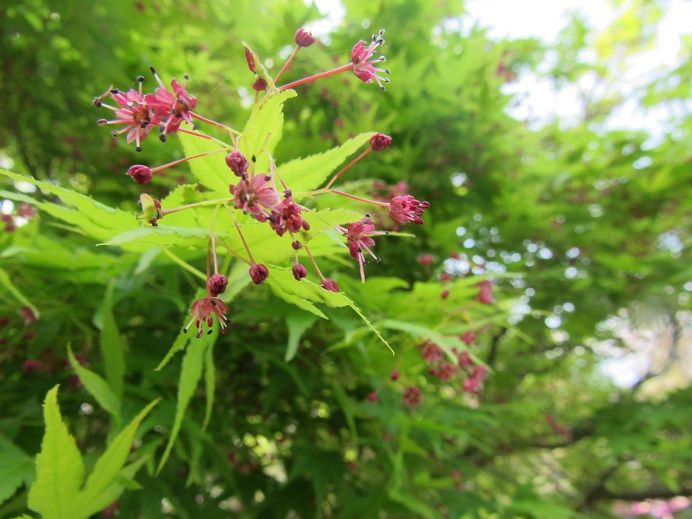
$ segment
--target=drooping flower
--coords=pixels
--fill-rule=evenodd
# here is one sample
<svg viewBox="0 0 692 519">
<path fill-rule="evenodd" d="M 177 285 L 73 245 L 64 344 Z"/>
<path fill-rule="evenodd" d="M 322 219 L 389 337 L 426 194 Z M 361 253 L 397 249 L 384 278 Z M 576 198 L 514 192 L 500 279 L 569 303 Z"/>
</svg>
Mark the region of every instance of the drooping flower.
<svg viewBox="0 0 692 519">
<path fill-rule="evenodd" d="M 241 177 L 245 177 L 247 173 L 249 164 L 247 158 L 240 152 L 235 150 L 225 156 L 225 161 L 227 165 L 233 172 L 236 176 Z"/>
<path fill-rule="evenodd" d="M 426 201 L 420 201 L 410 195 L 405 195 L 401 196 L 396 196 L 390 201 L 389 210 L 390 215 L 397 223 L 404 224 L 411 222 L 417 224 L 422 224 L 423 222 L 421 216 L 425 209 L 429 208 L 430 204 Z"/>
<path fill-rule="evenodd" d="M 484 304 L 493 304 L 492 286 L 492 282 L 488 280 L 484 280 L 486 281 L 481 282 L 479 292 L 477 296 L 478 301 Z"/>
<path fill-rule="evenodd" d="M 389 70 L 385 68 L 378 68 L 374 66 L 387 60 L 384 56 L 380 56 L 374 59 L 372 59 L 374 53 L 376 49 L 385 43 L 384 36 L 384 28 L 377 33 L 373 35 L 370 44 L 366 46 L 366 42 L 362 40 L 358 41 L 353 47 L 351 53 L 351 60 L 353 64 L 353 72 L 360 80 L 367 83 L 376 82 L 381 89 L 385 89 L 384 83 L 389 83 L 389 79 L 383 76 L 389 74 Z"/>
<path fill-rule="evenodd" d="M 221 274 L 216 273 L 209 277 L 207 283 L 207 288 L 211 296 L 215 297 L 224 292 L 227 286 L 228 282 L 227 277 Z"/>
<path fill-rule="evenodd" d="M 337 283 L 333 280 L 328 278 L 324 278 L 322 281 L 321 286 L 325 289 L 332 292 L 339 292 L 339 288 Z"/>
<path fill-rule="evenodd" d="M 473 366 L 474 362 L 467 350 L 462 352 L 457 355 L 458 362 L 458 366 L 462 368 Z"/>
<path fill-rule="evenodd" d="M 432 342 L 428 341 L 423 345 L 422 355 L 428 364 L 436 363 L 444 359 L 444 351 L 436 344 Z"/>
<path fill-rule="evenodd" d="M 376 133 L 370 140 L 370 146 L 372 150 L 376 152 L 380 152 L 388 148 L 392 141 L 392 137 L 381 133 Z"/>
<path fill-rule="evenodd" d="M 467 345 L 471 345 L 475 340 L 476 336 L 475 332 L 471 331 L 468 331 L 463 333 L 460 337 L 461 340 Z"/>
<path fill-rule="evenodd" d="M 295 279 L 299 281 L 303 278 L 307 277 L 308 273 L 306 267 L 299 263 L 294 263 L 292 268 L 292 272 Z"/>
<path fill-rule="evenodd" d="M 445 362 L 440 365 L 436 372 L 436 376 L 442 381 L 446 381 L 450 379 L 455 374 L 456 370 L 456 366 L 453 364 Z"/>
<path fill-rule="evenodd" d="M 27 219 L 33 218 L 38 213 L 35 207 L 26 203 L 21 203 L 18 207 L 16 211 L 17 215 Z"/>
<path fill-rule="evenodd" d="M 303 47 L 308 47 L 312 45 L 315 41 L 315 39 L 311 32 L 303 28 L 299 28 L 296 32 L 294 37 L 296 45 Z"/>
<path fill-rule="evenodd" d="M 192 303 L 191 308 L 192 320 L 185 326 L 184 330 L 186 333 L 193 323 L 197 329 L 196 337 L 199 338 L 203 335 L 203 325 L 206 323 L 208 335 L 212 332 L 214 316 L 219 323 L 221 334 L 226 334 L 228 324 L 226 314 L 227 309 L 224 303 L 219 298 L 215 297 L 207 296 Z"/>
<path fill-rule="evenodd" d="M 294 202 L 290 195 L 284 198 L 279 204 L 274 207 L 269 218 L 271 226 L 280 237 L 288 230 L 293 233 L 299 232 L 301 230 L 309 230 L 310 226 L 308 222 L 303 219 L 301 215 L 301 206 Z"/>
<path fill-rule="evenodd" d="M 420 405 L 421 401 L 421 390 L 416 387 L 411 386 L 405 388 L 403 394 L 403 402 L 409 407 L 414 408 Z"/>
<path fill-rule="evenodd" d="M 258 285 L 262 283 L 269 277 L 269 273 L 268 269 L 265 265 L 256 263 L 252 264 L 249 270 L 249 274 L 253 282 Z"/>
<path fill-rule="evenodd" d="M 132 165 L 128 170 L 127 173 L 136 183 L 144 185 L 150 183 L 153 177 L 153 173 L 151 168 L 145 165 Z"/>
<path fill-rule="evenodd" d="M 365 259 L 364 251 L 371 255 L 377 262 L 378 259 L 370 248 L 376 244 L 372 236 L 377 235 L 385 234 L 384 232 L 376 231 L 373 223 L 370 219 L 366 218 L 361 221 L 349 224 L 346 229 L 339 228 L 346 236 L 350 255 L 358 261 L 359 265 L 361 280 L 365 281 L 364 267 Z"/>
<path fill-rule="evenodd" d="M 234 198 L 235 207 L 242 210 L 247 213 L 252 214 L 255 219 L 261 222 L 266 221 L 272 214 L 272 210 L 279 202 L 278 193 L 269 181 L 273 178 L 269 175 L 257 175 L 248 180 L 242 180 L 236 185 L 230 185 L 230 191 Z"/>
<path fill-rule="evenodd" d="M 98 107 L 104 107 L 114 111 L 115 119 L 111 120 L 102 119 L 97 122 L 101 125 L 125 125 L 121 130 L 114 130 L 111 134 L 115 137 L 126 132 L 126 139 L 128 143 L 135 143 L 137 151 L 141 151 L 141 142 L 147 138 L 153 128 L 158 122 L 155 114 L 146 97 L 141 91 L 141 81 L 139 90 L 129 89 L 126 93 L 116 89 L 110 91 L 111 98 L 119 105 L 116 107 L 103 103 L 99 96 L 94 101 L 94 105 Z"/>
<path fill-rule="evenodd" d="M 157 121 L 160 125 L 160 132 L 162 137 L 165 141 L 165 136 L 178 130 L 183 120 L 192 125 L 192 118 L 191 113 L 197 104 L 197 99 L 188 93 L 185 86 L 180 84 L 175 78 L 171 82 L 172 93 L 166 86 L 158 75 L 154 67 L 149 67 L 159 85 L 154 94 L 146 94 L 145 99 L 155 114 Z"/>
</svg>

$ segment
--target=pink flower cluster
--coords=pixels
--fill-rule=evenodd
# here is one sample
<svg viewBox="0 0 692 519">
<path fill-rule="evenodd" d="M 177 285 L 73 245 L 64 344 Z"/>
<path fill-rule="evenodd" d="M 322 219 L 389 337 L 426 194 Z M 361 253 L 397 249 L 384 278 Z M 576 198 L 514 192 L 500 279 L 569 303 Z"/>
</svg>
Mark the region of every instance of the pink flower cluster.
<svg viewBox="0 0 692 519">
<path fill-rule="evenodd" d="M 241 133 L 226 125 L 196 113 L 197 99 L 187 91 L 187 86 L 173 79 L 168 87 L 154 69 L 150 68 L 157 85 L 153 92 L 143 92 L 144 76 L 137 77 L 138 86 L 125 91 L 110 88 L 92 101 L 95 106 L 112 110 L 113 119 L 99 119 L 100 125 L 117 127 L 112 133 L 114 137 L 125 133 L 127 143 L 134 143 L 137 150 L 141 151 L 141 144 L 156 128 L 162 141 L 169 135 L 177 132 L 218 144 L 218 149 L 189 156 L 155 167 L 142 164 L 134 164 L 126 171 L 132 180 L 143 185 L 151 183 L 155 176 L 172 167 L 203 157 L 219 154 L 230 169 L 228 199 L 206 200 L 177 207 L 165 207 L 146 192 L 140 195 L 141 219 L 156 227 L 160 219 L 171 213 L 215 204 L 219 207 L 232 203 L 234 207 L 261 223 L 267 223 L 279 237 L 289 234 L 295 257 L 292 268 L 293 277 L 298 281 L 308 276 L 308 269 L 299 260 L 299 254 L 306 254 L 325 291 L 339 292 L 338 283 L 322 274 L 310 249 L 310 225 L 304 216 L 311 210 L 299 204 L 294 198 L 289 186 L 284 183 L 268 150 L 262 148 L 255 153 L 268 153 L 270 171 L 256 171 L 257 161 L 255 155 L 249 160 L 239 148 Z M 369 45 L 360 40 L 352 48 L 350 62 L 340 67 L 277 87 L 276 83 L 300 50 L 311 46 L 316 40 L 309 31 L 299 28 L 294 37 L 296 47 L 273 80 L 256 53 L 246 45 L 244 50 L 249 70 L 253 73 L 257 101 L 282 91 L 350 70 L 363 82 L 374 82 L 382 86 L 389 71 L 374 66 L 385 60 L 384 56 L 374 57 L 375 50 L 384 44 L 383 30 L 374 35 Z M 377 132 L 370 139 L 368 147 L 333 176 L 327 186 L 311 194 L 331 193 L 385 209 L 395 225 L 423 223 L 422 215 L 430 203 L 418 200 L 403 189 L 393 192 L 386 201 L 371 200 L 330 188 L 339 177 L 369 154 L 383 152 L 391 145 L 393 137 Z M 211 229 L 207 257 L 207 283 L 205 296 L 195 301 L 190 308 L 191 318 L 185 329 L 195 326 L 197 338 L 211 331 L 216 320 L 222 334 L 228 330 L 227 309 L 221 298 L 228 284 L 227 278 L 219 271 L 215 237 Z M 344 236 L 349 253 L 358 263 L 361 280 L 365 281 L 364 265 L 367 257 L 378 260 L 373 251 L 374 237 L 387 234 L 378 230 L 370 216 L 335 227 Z M 269 268 L 255 259 L 238 221 L 232 216 L 232 220 L 245 250 L 249 277 L 258 286 L 270 277 Z M 230 137 L 230 142 L 225 142 L 193 126 L 193 122 L 199 121 L 224 130 Z"/>
<path fill-rule="evenodd" d="M 463 380 L 461 386 L 464 391 L 468 393 L 475 394 L 479 393 L 487 374 L 487 369 L 483 366 L 475 363 L 470 354 L 466 351 L 459 351 L 455 348 L 452 350 L 456 357 L 456 363 L 450 362 L 444 351 L 436 344 L 430 341 L 426 341 L 422 346 L 421 353 L 423 358 L 429 366 L 429 374 L 444 382 L 454 379 L 457 375 Z"/>
<path fill-rule="evenodd" d="M 114 119 L 99 119 L 99 125 L 108 125 L 123 126 L 111 133 L 115 137 L 124 133 L 128 143 L 135 143 L 137 151 L 141 151 L 141 142 L 147 138 L 153 129 L 159 127 L 160 139 L 165 140 L 167 135 L 178 131 L 182 122 L 186 122 L 192 126 L 193 111 L 197 104 L 196 98 L 188 93 L 185 86 L 173 78 L 170 91 L 158 75 L 155 69 L 151 66 L 151 72 L 159 85 L 153 93 L 144 93 L 142 87 L 145 80 L 143 76 L 137 77 L 138 89 L 130 89 L 126 91 L 115 89 L 110 89 L 105 93 L 94 98 L 93 103 L 96 107 L 108 108 L 114 112 Z M 109 95 L 116 105 L 107 104 L 102 101 Z"/>
</svg>

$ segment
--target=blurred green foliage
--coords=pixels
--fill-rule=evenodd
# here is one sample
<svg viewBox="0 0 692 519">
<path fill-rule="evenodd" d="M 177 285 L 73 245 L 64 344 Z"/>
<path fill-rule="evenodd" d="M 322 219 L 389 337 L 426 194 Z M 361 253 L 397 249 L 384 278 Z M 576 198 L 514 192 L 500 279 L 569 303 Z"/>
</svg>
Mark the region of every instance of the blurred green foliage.
<svg viewBox="0 0 692 519">
<path fill-rule="evenodd" d="M 322 15 L 300 0 L 112 1 L 22 0 L 0 3 L 0 151 L 18 174 L 33 176 L 40 190 L 28 195 L 20 177 L 7 173 L 0 199 L 35 204 L 40 214 L 12 232 L 0 233 L 0 410 L 0 517 L 14 517 L 30 509 L 52 516 L 28 495 L 41 495 L 46 457 L 31 461 L 56 430 L 67 460 L 54 480 L 79 489 L 84 474 L 106 473 L 117 501 L 102 517 L 143 517 L 613 517 L 612 502 L 691 493 L 690 388 L 684 387 L 650 398 L 642 392 L 649 380 L 624 390 L 602 375 L 603 341 L 625 349 L 603 322 L 623 309 L 641 308 L 670 324 L 672 349 L 683 348 L 683 322 L 689 310 L 689 228 L 692 143 L 689 118 L 671 119 L 662 135 L 608 128 L 607 118 L 623 101 L 617 87 L 624 59 L 633 59 L 649 45 L 664 5 L 649 1 L 624 2 L 620 18 L 599 35 L 576 15 L 551 49 L 534 40 L 494 41 L 481 26 L 458 28 L 463 1 L 344 0 L 345 19 L 317 44 L 301 52 L 285 78 L 294 79 L 344 63 L 354 42 L 385 26 L 392 86 L 384 93 L 351 77 L 335 77 L 297 89 L 299 97 L 285 102 L 283 135 L 275 153 L 278 164 L 326 150 L 366 131 L 391 134 L 394 145 L 348 172 L 349 191 L 369 197 L 402 182 L 432 205 L 415 236 L 378 239 L 379 263 L 367 265 L 369 278 L 363 286 L 351 261 L 326 239 L 321 257 L 349 300 L 318 301 L 282 291 L 284 271 L 272 269 L 271 286 L 247 288 L 246 267 L 230 264 L 230 335 L 190 341 L 179 332 L 200 281 L 167 253 L 168 245 L 196 268 L 204 269 L 206 237 L 155 234 L 135 220 L 139 187 L 122 174 L 134 162 L 157 165 L 184 155 L 178 139 L 147 141 L 141 155 L 93 124 L 101 115 L 90 103 L 111 84 L 125 89 L 152 64 L 167 77 L 188 75 L 202 113 L 242 128 L 255 99 L 240 42 L 247 41 L 275 74 L 292 45 L 294 30 Z M 557 121 L 538 129 L 507 115 L 516 98 L 506 91 L 519 75 L 532 72 L 567 86 L 588 75 L 606 87 L 603 94 L 585 94 L 583 119 L 569 127 Z M 431 340 L 447 351 L 468 348 L 459 338 L 468 331 L 476 333 L 468 352 L 490 371 L 479 396 L 462 391 L 459 376 L 445 382 L 430 373 L 420 345 Z M 638 93 L 642 107 L 690 103 L 690 39 L 686 39 L 680 66 L 655 78 Z M 177 184 L 203 182 L 207 172 L 181 169 L 147 187 L 151 195 L 183 203 L 198 192 Z M 121 438 L 131 438 L 142 421 L 131 457 L 102 462 Z M 405 387 L 421 388 L 422 404 L 412 409 L 401 402 Z M 333 196 L 315 200 L 318 210 L 354 210 Z M 493 283 L 493 304 L 478 302 L 478 284 L 489 277 Z M 393 345 L 394 357 L 379 341 L 368 321 Z M 558 55 L 550 71 L 539 67 L 548 52 Z M 147 417 L 136 414 L 156 398 L 162 399 Z M 596 49 L 597 61 L 584 59 L 586 49 Z M 60 382 L 60 410 L 53 387 Z"/>
</svg>

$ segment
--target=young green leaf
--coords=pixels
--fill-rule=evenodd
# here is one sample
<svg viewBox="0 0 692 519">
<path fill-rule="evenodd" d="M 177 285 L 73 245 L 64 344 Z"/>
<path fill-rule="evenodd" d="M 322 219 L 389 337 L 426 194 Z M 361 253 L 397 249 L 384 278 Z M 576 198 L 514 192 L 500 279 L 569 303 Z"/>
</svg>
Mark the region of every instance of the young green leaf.
<svg viewBox="0 0 692 519">
<path fill-rule="evenodd" d="M 73 369 L 88 392 L 92 395 L 99 405 L 111 414 L 116 422 L 120 422 L 120 408 L 121 404 L 120 399 L 114 392 L 106 380 L 96 373 L 82 366 L 75 357 L 70 346 L 68 345 L 67 353 L 70 364 Z"/>
<path fill-rule="evenodd" d="M 218 338 L 218 331 L 215 327 L 212 334 L 206 334 L 187 348 L 182 364 L 181 372 L 178 387 L 176 410 L 174 421 L 167 446 L 162 456 L 157 469 L 157 473 L 161 471 L 171 453 L 174 444 L 180 431 L 187 407 L 202 376 L 204 360 L 206 351 Z"/>
<path fill-rule="evenodd" d="M 288 342 L 285 357 L 285 361 L 288 362 L 294 358 L 297 352 L 300 339 L 307 329 L 309 329 L 314 323 L 317 317 L 303 312 L 290 312 L 286 317 L 286 323 L 289 331 Z"/>
<path fill-rule="evenodd" d="M 0 434 L 0 504 L 12 496 L 20 485 L 31 480 L 34 474 L 34 467 L 33 458 L 5 437 Z"/>
<path fill-rule="evenodd" d="M 120 334 L 112 310 L 112 293 L 109 289 L 102 311 L 102 327 L 100 337 L 100 347 L 103 358 L 107 380 L 114 394 L 118 399 L 122 399 L 125 370 L 125 352 L 126 346 L 124 338 Z"/>
<path fill-rule="evenodd" d="M 373 136 L 375 132 L 366 132 L 352 138 L 341 145 L 325 152 L 294 160 L 280 166 L 279 171 L 281 178 L 289 185 L 296 195 L 316 189 L 321 186 L 338 167 L 349 157 L 355 153 Z"/>
<path fill-rule="evenodd" d="M 120 492 L 116 495 L 106 492 L 113 483 L 117 481 L 118 477 L 123 469 L 131 448 L 136 432 L 142 421 L 159 401 L 158 399 L 146 406 L 116 437 L 97 461 L 91 473 L 88 477 L 83 491 L 79 494 L 79 503 L 83 516 L 87 517 L 101 510 L 117 499 Z"/>
<path fill-rule="evenodd" d="M 70 434 L 62 418 L 57 399 L 58 387 L 56 384 L 46 395 L 43 411 L 45 424 L 45 431 L 40 451 L 36 459 L 36 479 L 29 492 L 28 505 L 30 509 L 42 514 L 45 519 L 76 519 L 83 516 L 75 506 L 77 497 L 83 481 L 85 468 L 74 438 Z"/>
</svg>

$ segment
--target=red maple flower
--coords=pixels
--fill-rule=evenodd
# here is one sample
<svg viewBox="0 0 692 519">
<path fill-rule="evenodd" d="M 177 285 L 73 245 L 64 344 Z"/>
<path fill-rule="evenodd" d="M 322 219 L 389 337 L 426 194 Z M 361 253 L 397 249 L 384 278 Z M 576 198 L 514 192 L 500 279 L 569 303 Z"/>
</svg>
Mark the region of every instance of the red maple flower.
<svg viewBox="0 0 692 519">
<path fill-rule="evenodd" d="M 157 123 L 160 124 L 161 139 L 165 139 L 165 135 L 172 133 L 178 130 L 183 120 L 192 125 L 192 117 L 191 113 L 197 104 L 197 99 L 188 93 L 184 85 L 181 85 L 175 78 L 171 82 L 172 93 L 166 86 L 158 75 L 154 67 L 149 67 L 159 85 L 154 94 L 147 94 L 145 97 L 146 101 L 154 112 Z"/>
<path fill-rule="evenodd" d="M 389 74 L 389 70 L 385 68 L 378 68 L 374 65 L 386 61 L 385 56 L 380 56 L 374 59 L 372 59 L 374 53 L 376 49 L 385 43 L 384 36 L 384 28 L 374 35 L 373 34 L 370 44 L 366 46 L 366 42 L 362 40 L 358 41 L 353 47 L 351 53 L 351 60 L 353 64 L 353 72 L 360 80 L 367 83 L 376 82 L 381 89 L 385 89 L 384 83 L 389 83 L 389 79 L 383 76 Z"/>
<path fill-rule="evenodd" d="M 417 224 L 422 224 L 423 222 L 421 216 L 425 209 L 429 208 L 430 204 L 426 201 L 420 201 L 410 195 L 405 195 L 401 196 L 396 196 L 390 201 L 389 210 L 391 216 L 397 223 L 404 224 L 411 222 Z"/>
<path fill-rule="evenodd" d="M 253 215 L 256 220 L 263 222 L 269 219 L 272 214 L 272 210 L 279 202 L 278 193 L 270 181 L 273 178 L 269 175 L 260 174 L 248 180 L 242 180 L 236 185 L 230 185 L 230 191 L 234 198 L 235 207 Z"/>
<path fill-rule="evenodd" d="M 421 391 L 418 387 L 411 387 L 413 386 L 404 388 L 403 398 L 403 402 L 408 406 L 413 408 L 419 406 L 421 402 Z"/>
<path fill-rule="evenodd" d="M 115 89 L 110 91 L 111 98 L 119 105 L 115 107 L 103 103 L 99 97 L 95 99 L 94 104 L 98 107 L 104 106 L 114 111 L 115 119 L 111 120 L 102 119 L 98 121 L 100 125 L 124 125 L 124 129 L 112 131 L 112 135 L 115 137 L 126 132 L 127 143 L 135 142 L 137 151 L 141 151 L 141 142 L 146 139 L 157 122 L 156 117 L 152 109 L 141 90 L 141 81 L 139 90 L 131 89 L 125 92 Z"/>
<path fill-rule="evenodd" d="M 377 257 L 370 248 L 376 244 L 372 236 L 385 234 L 384 232 L 375 230 L 375 225 L 370 219 L 366 218 L 361 221 L 349 224 L 347 228 L 338 227 L 346 236 L 350 255 L 358 261 L 359 265 L 361 280 L 365 281 L 364 267 L 365 261 L 364 251 L 368 253 L 375 261 L 379 261 Z"/>
<path fill-rule="evenodd" d="M 217 297 L 208 296 L 193 302 L 190 309 L 192 316 L 191 320 L 184 328 L 185 333 L 194 322 L 197 331 L 196 337 L 199 338 L 203 335 L 203 326 L 205 322 L 208 329 L 207 333 L 211 334 L 214 318 L 215 316 L 218 321 L 220 326 L 220 330 L 222 334 L 226 334 L 228 323 L 226 313 L 227 309 L 224 303 Z"/>
<path fill-rule="evenodd" d="M 309 230 L 310 226 L 308 222 L 303 219 L 301 215 L 301 206 L 294 202 L 289 194 L 280 203 L 273 208 L 271 215 L 269 219 L 271 226 L 280 237 L 288 230 L 293 233 L 299 232 L 301 230 Z"/>
</svg>

